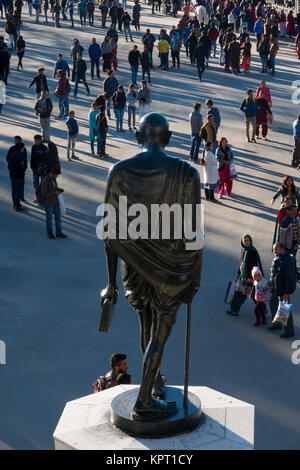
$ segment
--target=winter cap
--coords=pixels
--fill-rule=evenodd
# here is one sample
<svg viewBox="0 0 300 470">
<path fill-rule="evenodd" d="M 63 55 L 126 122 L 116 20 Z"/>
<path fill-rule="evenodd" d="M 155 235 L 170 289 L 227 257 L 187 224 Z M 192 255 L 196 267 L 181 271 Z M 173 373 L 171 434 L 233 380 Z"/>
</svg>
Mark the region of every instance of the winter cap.
<svg viewBox="0 0 300 470">
<path fill-rule="evenodd" d="M 254 266 L 251 272 L 252 278 L 254 278 L 254 276 L 256 273 L 260 273 L 262 276 L 261 269 L 260 271 L 259 267 L 255 266 L 255 268 Z"/>
</svg>

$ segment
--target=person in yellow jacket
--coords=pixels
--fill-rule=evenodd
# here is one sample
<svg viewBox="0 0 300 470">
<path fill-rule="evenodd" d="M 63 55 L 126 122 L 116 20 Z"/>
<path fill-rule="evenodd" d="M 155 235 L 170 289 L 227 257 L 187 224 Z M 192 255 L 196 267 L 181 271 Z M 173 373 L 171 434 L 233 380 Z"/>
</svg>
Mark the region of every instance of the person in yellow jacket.
<svg viewBox="0 0 300 470">
<path fill-rule="evenodd" d="M 170 46 L 168 41 L 165 39 L 160 39 L 158 43 L 157 47 L 159 51 L 159 55 L 161 62 L 161 66 L 163 69 L 164 70 L 168 70 L 168 58 Z"/>
</svg>

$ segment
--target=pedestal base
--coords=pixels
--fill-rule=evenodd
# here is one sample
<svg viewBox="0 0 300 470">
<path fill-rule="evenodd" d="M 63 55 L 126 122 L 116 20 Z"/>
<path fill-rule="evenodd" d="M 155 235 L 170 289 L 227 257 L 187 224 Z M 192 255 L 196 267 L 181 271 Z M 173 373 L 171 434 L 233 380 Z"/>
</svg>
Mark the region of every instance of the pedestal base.
<svg viewBox="0 0 300 470">
<path fill-rule="evenodd" d="M 138 387 L 120 394 L 113 399 L 111 405 L 112 412 L 111 421 L 116 427 L 125 432 L 134 436 L 145 437 L 163 437 L 175 435 L 188 431 L 198 426 L 201 414 L 201 403 L 198 397 L 189 391 L 187 407 L 183 407 L 183 389 L 172 387 L 166 387 L 166 393 L 163 400 L 170 401 L 175 401 L 178 409 L 177 413 L 173 416 L 163 419 L 150 421 L 138 421 L 133 419 L 133 413 L 132 409 L 137 397 L 139 389 Z"/>
<path fill-rule="evenodd" d="M 55 449 L 60 450 L 165 450 L 241 450 L 253 449 L 254 441 L 254 406 L 231 397 L 206 387 L 189 387 L 189 391 L 194 394 L 201 400 L 202 410 L 200 425 L 192 431 L 180 434 L 173 437 L 157 438 L 134 437 L 121 431 L 111 423 L 111 402 L 119 394 L 137 387 L 137 385 L 120 385 L 99 393 L 90 395 L 67 403 L 54 433 Z"/>
</svg>

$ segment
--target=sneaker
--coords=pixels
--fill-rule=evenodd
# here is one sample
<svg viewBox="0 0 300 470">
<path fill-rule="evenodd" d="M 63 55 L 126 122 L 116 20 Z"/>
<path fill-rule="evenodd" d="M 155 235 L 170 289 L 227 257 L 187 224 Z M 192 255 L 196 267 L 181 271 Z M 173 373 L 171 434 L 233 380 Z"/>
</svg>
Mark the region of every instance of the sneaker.
<svg viewBox="0 0 300 470">
<path fill-rule="evenodd" d="M 268 140 L 267 137 L 262 137 L 262 140 L 267 141 Z"/>
<path fill-rule="evenodd" d="M 232 310 L 227 310 L 226 313 L 233 316 L 238 316 L 238 313 L 231 311 Z"/>
<path fill-rule="evenodd" d="M 67 238 L 67 235 L 63 233 L 60 233 L 56 235 L 56 238 Z"/>
<path fill-rule="evenodd" d="M 251 141 L 251 142 L 256 143 L 256 139 L 254 137 Z"/>
<path fill-rule="evenodd" d="M 55 239 L 55 236 L 52 234 L 48 234 L 48 238 L 51 239 Z"/>
<path fill-rule="evenodd" d="M 269 330 L 281 330 L 282 328 L 282 327 L 281 323 L 275 323 L 268 327 Z"/>
<path fill-rule="evenodd" d="M 280 335 L 280 338 L 288 338 L 293 337 L 295 336 L 294 332 L 292 333 L 282 333 L 284 334 Z"/>
<path fill-rule="evenodd" d="M 20 205 L 20 206 L 15 208 L 15 209 L 17 212 L 21 212 L 26 210 L 26 208 Z"/>
<path fill-rule="evenodd" d="M 251 143 L 251 141 L 249 137 L 247 140 L 248 143 Z"/>
<path fill-rule="evenodd" d="M 223 197 L 224 196 L 219 194 L 217 197 L 218 199 L 222 199 Z"/>
</svg>

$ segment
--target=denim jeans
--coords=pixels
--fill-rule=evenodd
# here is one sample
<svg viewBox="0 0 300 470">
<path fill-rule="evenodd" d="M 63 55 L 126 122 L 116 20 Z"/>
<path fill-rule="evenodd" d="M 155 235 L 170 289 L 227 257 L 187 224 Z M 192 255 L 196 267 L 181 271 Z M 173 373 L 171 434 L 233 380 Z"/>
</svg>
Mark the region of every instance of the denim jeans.
<svg viewBox="0 0 300 470">
<path fill-rule="evenodd" d="M 260 57 L 262 65 L 262 71 L 265 71 L 266 73 L 267 69 L 267 60 L 268 56 L 266 55 L 260 54 Z"/>
<path fill-rule="evenodd" d="M 151 81 L 150 68 L 146 69 L 143 68 L 142 71 L 142 77 L 143 81 L 145 78 L 145 74 L 147 74 L 148 78 L 148 83 L 151 83 Z"/>
<path fill-rule="evenodd" d="M 137 64 L 137 66 L 133 65 L 134 66 L 131 66 L 132 82 L 133 84 L 137 83 L 138 68 L 139 68 Z"/>
<path fill-rule="evenodd" d="M 59 205 L 59 204 L 55 205 L 47 205 L 45 206 L 46 218 L 46 225 L 47 235 L 51 235 L 53 234 L 52 227 L 52 222 L 53 216 L 54 214 L 56 229 L 56 235 L 62 234 L 61 217 Z"/>
<path fill-rule="evenodd" d="M 74 95 L 76 98 L 78 90 L 78 86 L 81 80 L 84 85 L 86 89 L 87 93 L 89 93 L 89 88 L 87 83 L 86 80 L 85 74 L 83 74 L 80 78 L 77 74 L 75 77 L 75 80 Z"/>
<path fill-rule="evenodd" d="M 72 23 L 72 27 L 74 27 L 74 26 L 73 11 L 69 11 L 71 23 Z"/>
<path fill-rule="evenodd" d="M 209 54 L 209 58 L 213 49 L 214 55 L 214 57 L 216 57 L 216 53 L 217 45 L 216 41 L 211 41 L 210 51 Z"/>
<path fill-rule="evenodd" d="M 71 151 L 72 158 L 74 155 L 75 148 L 76 142 L 76 137 L 73 135 L 68 135 L 67 153 L 67 158 L 71 157 L 70 156 L 70 149 Z"/>
<path fill-rule="evenodd" d="M 35 190 L 37 189 L 42 181 L 42 175 L 41 175 L 34 170 L 33 171 L 33 185 Z"/>
<path fill-rule="evenodd" d="M 86 26 L 86 13 L 84 14 L 85 13 L 80 13 L 80 18 L 81 26 L 84 26 L 82 25 Z"/>
<path fill-rule="evenodd" d="M 161 67 L 164 68 L 168 68 L 168 55 L 170 54 L 166 53 L 160 53 L 161 63 Z"/>
<path fill-rule="evenodd" d="M 271 67 L 270 67 L 272 71 L 273 74 L 275 71 L 275 55 L 270 55 L 270 61 Z"/>
<path fill-rule="evenodd" d="M 128 39 L 128 35 L 129 37 L 132 42 L 132 33 L 130 27 L 131 26 L 124 26 L 124 30 L 126 42 Z"/>
<path fill-rule="evenodd" d="M 60 14 L 59 12 L 55 14 L 55 25 L 56 27 L 60 27 Z"/>
<path fill-rule="evenodd" d="M 99 60 L 100 59 L 91 59 L 91 76 L 93 79 L 94 75 L 94 68 L 96 65 L 96 73 L 98 78 L 100 78 Z"/>
<path fill-rule="evenodd" d="M 16 209 L 20 207 L 20 201 L 22 197 L 23 186 L 24 182 L 24 178 L 19 178 L 21 179 L 11 179 L 11 183 L 12 195 L 13 205 L 14 209 Z"/>
<path fill-rule="evenodd" d="M 131 120 L 132 118 L 132 123 L 133 127 L 135 127 L 136 119 L 136 107 L 134 106 L 128 106 L 128 127 L 132 126 L 131 125 Z"/>
<path fill-rule="evenodd" d="M 116 119 L 116 125 L 117 131 L 123 129 L 123 123 L 124 109 L 114 109 L 114 111 Z"/>
<path fill-rule="evenodd" d="M 100 156 L 105 156 L 106 135 L 108 133 L 105 131 L 99 131 L 98 135 L 97 144 L 97 151 Z"/>
<path fill-rule="evenodd" d="M 64 95 L 59 96 L 59 116 L 67 116 L 69 111 L 69 107 L 68 94 Z"/>
<path fill-rule="evenodd" d="M 192 134 L 191 137 L 191 145 L 190 156 L 190 160 L 194 162 L 198 162 L 199 156 L 199 151 L 201 143 L 201 139 L 199 135 L 200 134 Z"/>
</svg>

